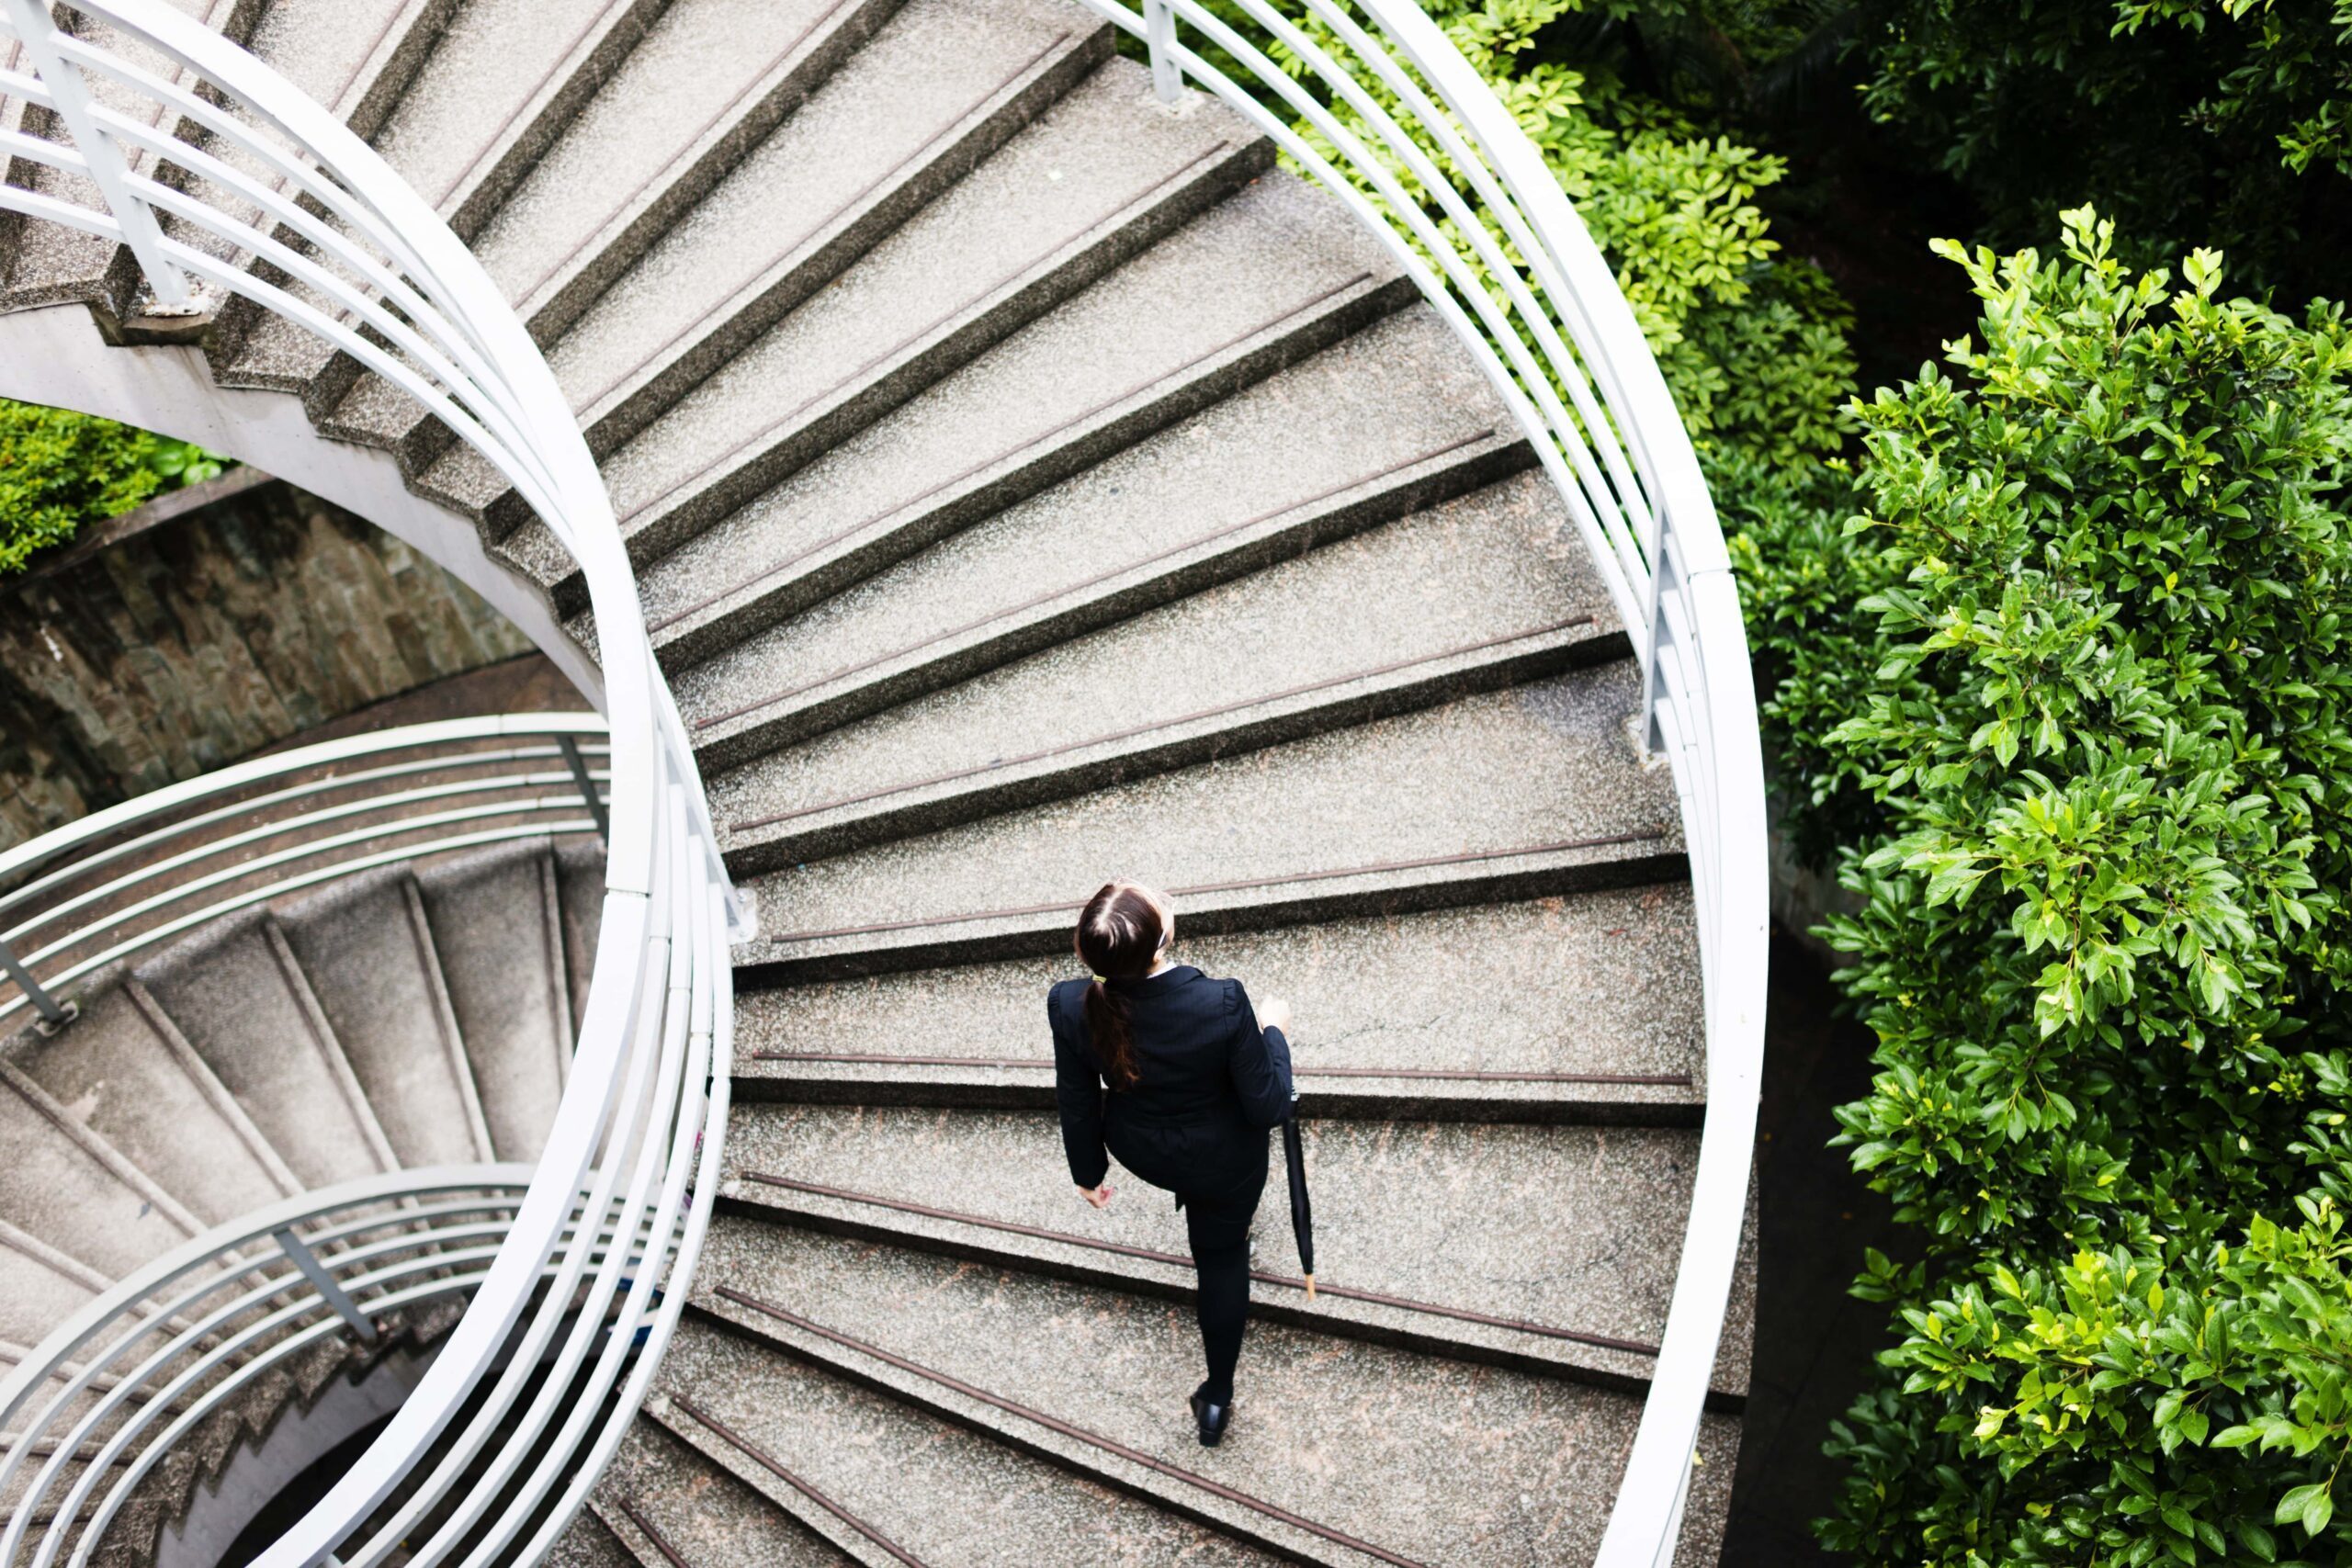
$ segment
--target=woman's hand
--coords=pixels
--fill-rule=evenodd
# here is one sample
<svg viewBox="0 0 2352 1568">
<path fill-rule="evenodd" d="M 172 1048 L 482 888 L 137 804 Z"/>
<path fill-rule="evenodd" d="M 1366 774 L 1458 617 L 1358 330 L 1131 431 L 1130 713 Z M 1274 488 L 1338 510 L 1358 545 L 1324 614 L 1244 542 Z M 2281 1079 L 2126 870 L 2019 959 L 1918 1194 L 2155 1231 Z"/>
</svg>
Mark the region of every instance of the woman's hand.
<svg viewBox="0 0 2352 1568">
<path fill-rule="evenodd" d="M 1107 1207 L 1113 1196 L 1114 1190 L 1107 1182 L 1093 1189 L 1080 1185 L 1076 1190 L 1083 1200 L 1098 1210 Z"/>
<path fill-rule="evenodd" d="M 1292 1009 L 1285 998 L 1272 998 L 1257 1005 L 1256 1011 L 1261 1029 L 1279 1029 L 1286 1035 L 1290 1034 L 1292 1023 Z"/>
</svg>

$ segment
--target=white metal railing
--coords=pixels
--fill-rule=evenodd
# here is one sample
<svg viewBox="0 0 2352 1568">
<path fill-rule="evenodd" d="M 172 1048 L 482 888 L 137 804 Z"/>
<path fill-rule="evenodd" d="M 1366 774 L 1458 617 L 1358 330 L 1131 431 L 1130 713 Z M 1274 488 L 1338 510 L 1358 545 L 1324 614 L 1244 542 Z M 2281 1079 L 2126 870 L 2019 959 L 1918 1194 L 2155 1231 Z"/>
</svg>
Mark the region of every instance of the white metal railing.
<svg viewBox="0 0 2352 1568">
<path fill-rule="evenodd" d="M 561 1102 L 537 1168 L 425 1377 L 342 1482 L 259 1559 L 263 1568 L 375 1567 L 397 1551 L 417 1565 L 538 1558 L 574 1515 L 628 1426 L 685 1297 L 628 1259 L 665 1255 L 680 1278 L 690 1274 L 708 1214 L 725 1114 L 732 1015 L 727 942 L 746 932 L 675 708 L 655 664 L 608 496 L 574 418 L 546 362 L 495 285 L 425 201 L 340 121 L 255 59 L 159 0 L 74 0 L 62 26 L 50 0 L 0 0 L 19 68 L 0 70 L 0 93 L 43 111 L 0 137 L 0 155 L 44 166 L 40 189 L 0 185 L 0 206 L 128 245 L 161 304 L 238 295 L 300 325 L 409 394 L 502 474 L 581 567 L 593 603 L 609 731 L 606 887 L 588 1005 Z M 86 1562 L 96 1535 L 28 1506 L 13 1509 L 0 1536 L 0 1568 Z"/>
<path fill-rule="evenodd" d="M 594 714 L 522 714 L 437 722 L 369 733 L 255 759 L 136 797 L 0 853 L 0 1032 L 27 1007 L 52 1032 L 73 1016 L 72 988 L 96 971 L 225 917 L 340 876 L 452 852 L 524 839 L 605 831 L 605 722 Z"/>
<path fill-rule="evenodd" d="M 548 1258 L 572 1259 L 560 1239 L 582 1190 L 605 1201 L 621 1180 L 605 1122 L 632 1106 L 686 1122 L 668 1029 L 687 1016 L 688 1078 L 725 1051 L 727 973 L 717 931 L 727 893 L 694 771 L 649 648 L 605 491 L 545 363 L 486 277 L 430 209 L 325 112 L 245 55 L 152 0 L 74 0 L 94 25 L 74 37 L 51 28 L 47 0 L 1 0 L 34 69 L 0 84 L 53 112 L 74 145 L 15 134 L 0 149 L 61 171 L 56 191 L 0 191 L 0 203 L 122 241 L 164 301 L 198 284 L 241 294 L 310 328 L 416 397 L 507 477 L 582 566 L 594 604 L 613 730 L 612 852 L 591 1020 L 548 1162 L 517 1213 L 514 1237 L 422 1393 L 347 1480 L 264 1560 L 269 1565 L 379 1562 L 397 1531 L 354 1542 L 349 1533 L 441 1431 L 531 1297 Z M 1083 1 L 1145 44 L 1163 97 L 1189 77 L 1261 128 L 1386 245 L 1485 369 L 1575 520 L 1642 661 L 1644 742 L 1672 767 L 1693 881 L 1705 998 L 1708 1107 L 1693 1199 L 1660 1358 L 1600 1555 L 1611 1566 L 1671 1560 L 1744 1219 L 1760 1067 L 1768 916 L 1761 761 L 1743 628 L 1723 539 L 1687 434 L 1615 279 L 1534 147 L 1449 39 L 1408 0 L 1221 0 L 1219 15 L 1199 0 Z M 595 1436 L 549 1527 L 568 1517 L 618 1433 L 609 1422 Z M 123 108 L 130 99 L 174 110 L 153 123 Z M 630 1194 L 650 1193 L 659 1161 L 633 1174 Z M 293 281 L 274 287 L 247 265 L 258 258 Z M 447 1529 L 424 1544 L 426 1563 L 449 1554 Z M 622 1420 L 641 1392 L 641 1374 L 623 1392 Z"/>
<path fill-rule="evenodd" d="M 1693 885 L 1703 984 L 1708 1104 L 1692 1201 L 1657 1367 L 1598 1561 L 1609 1568 L 1668 1564 L 1674 1554 L 1744 1223 L 1760 1081 L 1769 919 L 1761 753 L 1745 634 L 1725 546 L 1694 451 L 1654 357 L 1607 264 L 1533 144 L 1457 48 L 1410 0 L 1224 0 L 1216 11 L 1199 0 L 1082 0 L 1144 44 L 1159 95 L 1170 99 L 1189 77 L 1258 126 L 1384 243 L 1473 355 L 1533 446 L 1631 633 L 1644 671 L 1643 744 L 1673 770 Z"/>
</svg>

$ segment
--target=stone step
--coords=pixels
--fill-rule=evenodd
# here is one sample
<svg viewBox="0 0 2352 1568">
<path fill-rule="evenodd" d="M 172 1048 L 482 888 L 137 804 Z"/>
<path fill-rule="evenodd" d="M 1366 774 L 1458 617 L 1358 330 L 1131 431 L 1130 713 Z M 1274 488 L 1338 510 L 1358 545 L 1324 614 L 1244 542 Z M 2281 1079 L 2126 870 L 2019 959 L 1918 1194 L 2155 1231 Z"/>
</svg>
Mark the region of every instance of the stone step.
<svg viewBox="0 0 2352 1568">
<path fill-rule="evenodd" d="M 246 45 L 250 51 L 314 100 L 325 106 L 364 140 L 374 135 L 464 0 L 268 0 Z"/>
<path fill-rule="evenodd" d="M 1009 200 L 1041 203 L 1019 185 L 1007 186 L 988 158 L 1108 55 L 1108 30 L 1059 6 L 1033 1 L 1012 11 L 967 0 L 912 0 L 593 303 L 550 351 L 550 360 L 595 451 L 608 454 L 732 362 L 781 319 L 981 164 L 988 192 L 957 192 L 955 206 L 1003 224 Z M 502 539 L 527 520 L 527 510 L 503 479 L 469 449 L 451 448 L 418 479 L 424 492 L 479 520 L 488 538 Z M 1164 136 L 1136 137 L 1124 121 L 1068 163 L 1148 164 Z M 1151 225 L 1129 222 L 1096 246 L 1095 272 L 1152 236 Z M 1067 294 L 1094 275 L 1067 264 L 1046 282 Z M 796 214 L 788 226 L 744 221 L 746 211 Z M 875 311 L 876 323 L 903 332 L 903 307 Z M 1158 207 L 1181 218 L 1195 208 L 1164 196 Z M 915 263 L 944 264 L 934 250 L 919 244 Z M 1033 286 L 1038 310 L 1059 295 Z M 827 289 L 828 311 L 837 321 L 842 304 Z M 939 284 L 928 276 L 911 279 L 928 296 Z M 1080 185 L 1061 205 L 1090 193 Z"/>
<path fill-rule="evenodd" d="M 534 845 L 523 851 L 500 847 L 421 868 L 416 879 L 497 1159 L 535 1161 L 553 1122 L 572 1044 L 563 920 L 555 862 L 547 852 Z"/>
<path fill-rule="evenodd" d="M 1193 767 L 751 879 L 763 934 L 736 952 L 749 984 L 1066 951 L 1073 911 L 1114 871 L 1163 887 L 1178 899 L 1180 926 L 1198 934 L 1671 880 L 1684 873 L 1670 781 L 1638 765 L 1624 722 L 1638 700 L 1639 672 L 1624 660 Z M 736 797 L 723 808 L 730 820 L 761 804 Z"/>
<path fill-rule="evenodd" d="M 850 1568 L 854 1562 L 653 1419 L 640 1417 L 627 1434 L 590 1503 L 596 1516 L 641 1568 Z"/>
<path fill-rule="evenodd" d="M 79 998 L 82 1012 L 71 1027 L 46 1040 L 29 1030 L 10 1044 L 6 1059 L 78 1121 L 119 1151 L 209 1226 L 301 1190 L 301 1184 L 142 986 L 126 977 L 84 989 Z"/>
<path fill-rule="evenodd" d="M 1216 1450 L 1198 1447 L 1184 1400 L 1201 1377 L 1200 1344 L 1191 1313 L 1181 1304 L 916 1250 L 726 1217 L 713 1226 L 693 1301 L 696 1308 L 790 1354 L 1300 1562 L 1353 1568 L 1477 1562 L 1496 1568 L 1590 1562 L 1642 1409 L 1639 1397 L 1553 1377 L 1357 1342 L 1263 1318 L 1252 1325 L 1238 1377 L 1234 1426 Z M 1699 1447 L 1703 1466 L 1729 1482 L 1736 1424 L 1720 1416 L 1704 1418 Z M 684 1386 L 747 1404 L 734 1381 L 720 1377 Z M 1510 1467 L 1513 1484 L 1494 1485 L 1493 1467 Z"/>
<path fill-rule="evenodd" d="M 1302 1113 L 1314 1117 L 1616 1122 L 1696 1125 L 1703 1102 L 1703 1024 L 1695 987 L 1696 943 L 1688 885 L 1668 885 L 1227 934 L 1204 934 L 1180 917 L 1175 960 L 1245 979 L 1256 996 L 1291 1000 L 1298 1019 L 1294 1059 Z M 1054 955 L 752 991 L 739 997 L 734 1076 L 737 1100 L 1051 1109 L 1053 1064 L 1041 998 L 1051 985 L 1080 973 L 1065 946 Z"/>
<path fill-rule="evenodd" d="M 638 1561 L 593 1506 L 578 1515 L 557 1540 L 544 1561 L 547 1568 L 631 1568 Z M 650 1568 L 679 1568 L 679 1564 L 657 1556 Z M 697 1568 L 690 1562 L 685 1568 Z"/>
<path fill-rule="evenodd" d="M 1072 637 L 1504 477 L 1533 459 L 1430 308 L 1415 305 L 1032 499 L 955 535 L 711 658 L 679 670 L 672 682 L 707 771 L 732 765 Z M 1288 437 L 1298 428 L 1346 429 L 1347 442 L 1298 442 Z M 1390 389 L 1403 381 L 1426 394 L 1400 400 Z"/>
<path fill-rule="evenodd" d="M 1242 1543 L 963 1426 L 961 1422 L 786 1355 L 763 1340 L 721 1332 L 687 1319 L 667 1354 L 647 1418 L 814 1531 L 850 1561 L 876 1568 L 1091 1568 L 1110 1562 L 1130 1568 L 1168 1568 L 1194 1563 L 1269 1568 L 1273 1560 Z"/>
<path fill-rule="evenodd" d="M 768 870 L 943 828 L 1532 681 L 1626 654 L 1605 590 L 1584 567 L 1539 480 L 1530 477 L 1433 508 L 1138 615 L 752 762 L 713 782 L 712 801 L 732 861 L 746 870 Z"/>
<path fill-rule="evenodd" d="M 1066 14 L 1041 45 L 1028 29 L 999 30 L 995 11 L 954 0 L 910 0 L 909 6 L 590 309 L 550 356 L 597 450 L 612 451 L 800 304 L 911 219 L 927 231 L 962 213 L 962 233 L 992 242 L 992 221 L 1024 238 L 1066 228 L 1071 212 L 1141 188 L 1133 176 L 1171 150 L 1188 158 L 1208 145 L 1214 125 L 1120 121 L 1110 135 L 1100 105 L 1135 83 L 1135 67 L 1102 67 L 1066 97 L 1071 78 L 1100 58 L 1099 34 Z M 948 281 L 969 292 L 968 258 L 918 251 L 914 263 L 957 269 Z M 741 220 L 747 209 L 804 214 L 777 231 Z M 1132 224 L 1114 231 L 1134 245 L 1155 235 L 1151 226 Z M 1188 209 L 1163 197 L 1160 209 L 1180 219 Z M 1064 269 L 1073 288 L 1091 275 Z M 944 197 L 952 204 L 941 214 L 925 210 Z"/>
<path fill-rule="evenodd" d="M 397 1168 L 398 1159 L 282 932 L 266 914 L 225 921 L 142 966 L 138 976 L 185 1034 L 194 1050 L 308 1190 Z"/>
<path fill-rule="evenodd" d="M 0 1214 L 17 1236 L 17 1247 L 62 1280 L 97 1290 L 205 1228 L 186 1208 L 14 1066 L 0 1062 L 0 1145 L 8 1155 L 0 1170 Z"/>
<path fill-rule="evenodd" d="M 431 46 L 378 96 L 389 100 L 366 131 L 378 151 L 465 238 L 471 238 L 539 157 L 547 152 L 671 0 L 467 0 L 444 17 L 424 14 Z M 238 312 L 232 343 L 214 355 L 215 377 L 226 385 L 282 390 L 300 395 L 312 420 L 325 421 L 362 376 L 359 365 L 323 340 L 276 314 Z M 306 288 L 297 296 L 323 303 Z"/>
<path fill-rule="evenodd" d="M 472 243 L 476 255 L 537 338 L 547 343 L 819 84 L 897 6 L 898 0 L 672 0 L 500 204 Z M 372 373 L 361 375 L 320 427 L 331 436 L 393 448 L 413 473 L 423 469 L 452 439 L 410 395 Z"/>
<path fill-rule="evenodd" d="M 1295 181 L 1264 179 L 1211 211 L 820 457 L 796 448 L 764 389 L 730 379 L 689 398 L 605 466 L 634 557 L 641 563 L 673 551 L 639 576 L 649 619 L 666 643 L 719 619 L 734 625 L 729 641 L 842 588 L 952 531 L 1047 486 L 1403 305 L 1411 288 L 1368 238 L 1330 229 L 1329 199 Z M 583 609 L 574 572 L 551 580 L 566 614 Z M 771 453 L 807 463 L 787 478 L 775 471 Z"/>
<path fill-rule="evenodd" d="M 400 1164 L 409 1168 L 492 1160 L 491 1138 L 430 926 L 413 875 L 402 866 L 338 881 L 280 914 L 286 939 Z"/>
<path fill-rule="evenodd" d="M 1699 1143 L 1695 1129 L 1308 1120 L 1300 1124 L 1314 1210 L 1318 1292 L 1307 1298 L 1289 1221 L 1280 1138 L 1272 1138 L 1271 1176 L 1254 1232 L 1256 1292 L 1267 1317 L 1349 1337 L 1640 1391 L 1651 1378 L 1670 1299 Z M 1189 1303 L 1195 1285 L 1183 1217 L 1166 1194 L 1114 1166 L 1112 1205 L 1097 1212 L 1073 1194 L 1053 1111 L 744 1104 L 730 1122 L 721 1196 L 736 1212 Z"/>
</svg>

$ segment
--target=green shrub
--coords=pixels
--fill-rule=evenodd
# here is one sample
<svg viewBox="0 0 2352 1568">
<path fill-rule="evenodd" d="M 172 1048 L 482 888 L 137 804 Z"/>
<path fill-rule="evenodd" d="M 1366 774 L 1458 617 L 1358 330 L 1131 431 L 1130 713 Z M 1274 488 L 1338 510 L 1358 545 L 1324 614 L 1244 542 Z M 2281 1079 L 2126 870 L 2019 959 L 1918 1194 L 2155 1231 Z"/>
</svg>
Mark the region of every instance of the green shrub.
<svg viewBox="0 0 2352 1568">
<path fill-rule="evenodd" d="M 1922 1234 L 1924 1260 L 1905 1269 L 1874 1258 L 1860 1289 L 1895 1306 L 1903 1336 L 1834 1445 L 1855 1467 L 1826 1540 L 1874 1562 L 1990 1564 L 2352 1559 L 2352 1535 L 2331 1520 L 2336 1467 L 2352 1449 L 2343 1387 L 2352 1322 L 2338 1233 L 2352 1156 L 2341 1132 L 2352 1086 L 2342 1044 L 2351 933 L 2352 808 L 2352 547 L 2338 493 L 2352 440 L 2352 339 L 2335 307 L 2314 307 L 2301 324 L 2222 289 L 2219 255 L 2191 255 L 2183 289 L 2117 261 L 2111 226 L 2075 211 L 2059 257 L 1939 248 L 1964 266 L 1983 306 L 1983 341 L 1855 411 L 1864 431 L 1858 514 L 1837 552 L 1804 500 L 1750 519 L 1740 547 L 1767 655 L 1785 660 L 1770 708 L 1802 743 L 1815 798 L 1868 801 L 1841 875 L 1866 907 L 1830 929 L 1878 1043 L 1872 1094 L 1838 1112 L 1856 1166 Z"/>
<path fill-rule="evenodd" d="M 127 513 L 160 490 L 216 477 L 224 460 L 203 448 L 109 421 L 48 407 L 0 400 L 0 576 L 21 572 L 38 550 L 69 541 L 81 525 Z"/>
</svg>

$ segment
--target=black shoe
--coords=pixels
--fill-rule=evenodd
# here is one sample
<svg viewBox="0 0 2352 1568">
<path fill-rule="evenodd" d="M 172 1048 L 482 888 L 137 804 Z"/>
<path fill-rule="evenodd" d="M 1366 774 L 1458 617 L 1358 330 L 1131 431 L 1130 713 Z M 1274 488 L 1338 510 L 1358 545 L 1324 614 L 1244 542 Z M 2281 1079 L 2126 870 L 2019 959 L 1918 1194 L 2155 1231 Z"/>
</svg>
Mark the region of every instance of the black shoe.
<svg viewBox="0 0 2352 1568">
<path fill-rule="evenodd" d="M 1197 1423 L 1199 1441 L 1204 1447 L 1215 1447 L 1219 1445 L 1232 1419 L 1232 1404 L 1211 1403 L 1205 1396 L 1205 1382 L 1190 1397 L 1190 1405 Z"/>
</svg>

